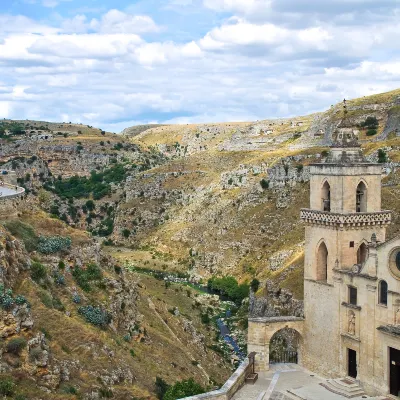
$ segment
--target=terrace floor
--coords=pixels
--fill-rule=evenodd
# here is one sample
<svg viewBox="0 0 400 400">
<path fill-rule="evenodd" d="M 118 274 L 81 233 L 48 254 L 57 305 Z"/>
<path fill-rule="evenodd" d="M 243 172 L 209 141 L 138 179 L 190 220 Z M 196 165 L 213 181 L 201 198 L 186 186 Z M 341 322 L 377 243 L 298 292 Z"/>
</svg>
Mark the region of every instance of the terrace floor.
<svg viewBox="0 0 400 400">
<path fill-rule="evenodd" d="M 276 364 L 272 366 L 270 371 L 259 374 L 259 380 L 253 385 L 245 385 L 234 395 L 233 400 L 327 400 L 345 400 L 345 397 L 331 392 L 319 384 L 326 382 L 326 380 L 317 376 L 301 367 L 295 364 Z M 370 399 L 368 400 L 388 399 L 385 397 L 370 397 L 365 395 L 361 397 L 354 397 L 353 400 Z"/>
</svg>

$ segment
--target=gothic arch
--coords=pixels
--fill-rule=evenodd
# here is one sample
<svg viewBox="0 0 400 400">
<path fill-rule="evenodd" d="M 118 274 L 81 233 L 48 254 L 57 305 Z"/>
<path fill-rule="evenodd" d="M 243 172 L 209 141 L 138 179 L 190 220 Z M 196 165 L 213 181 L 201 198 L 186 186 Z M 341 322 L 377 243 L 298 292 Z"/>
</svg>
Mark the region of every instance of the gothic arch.
<svg viewBox="0 0 400 400">
<path fill-rule="evenodd" d="M 357 253 L 357 264 L 360 265 L 364 264 L 368 257 L 368 247 L 365 241 L 363 242 L 362 242 L 358 248 Z"/>
<path fill-rule="evenodd" d="M 316 280 L 319 281 L 326 281 L 327 279 L 328 263 L 328 258 L 329 252 L 324 240 L 321 240 L 319 244 L 317 245 L 316 260 Z"/>
<path fill-rule="evenodd" d="M 361 179 L 357 186 L 356 193 L 356 212 L 367 212 L 367 207 L 368 191 L 368 187 L 365 181 Z"/>
<path fill-rule="evenodd" d="M 331 187 L 326 177 L 323 181 L 321 188 L 321 210 L 330 212 L 331 210 Z"/>
<path fill-rule="evenodd" d="M 276 363 L 298 363 L 300 358 L 303 339 L 301 333 L 296 329 L 287 326 L 274 332 L 269 342 L 269 361 L 271 364 Z"/>
</svg>

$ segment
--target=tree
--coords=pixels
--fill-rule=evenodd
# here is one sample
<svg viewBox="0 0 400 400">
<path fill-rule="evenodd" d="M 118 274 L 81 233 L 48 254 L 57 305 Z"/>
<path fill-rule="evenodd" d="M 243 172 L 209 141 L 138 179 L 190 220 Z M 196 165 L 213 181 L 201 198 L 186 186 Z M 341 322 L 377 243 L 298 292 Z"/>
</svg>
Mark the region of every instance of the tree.
<svg viewBox="0 0 400 400">
<path fill-rule="evenodd" d="M 270 182 L 268 180 L 264 179 L 263 178 L 260 182 L 260 184 L 262 188 L 263 190 L 264 188 L 264 190 L 269 188 L 269 184 Z"/>
<path fill-rule="evenodd" d="M 386 152 L 382 149 L 379 149 L 378 152 L 378 163 L 385 163 L 389 160 L 388 159 Z"/>
<path fill-rule="evenodd" d="M 168 385 L 166 381 L 165 381 L 161 378 L 157 376 L 155 382 L 156 390 L 155 390 L 157 398 L 161 400 L 163 399 L 165 394 L 168 390 L 170 386 L 171 385 Z"/>
<path fill-rule="evenodd" d="M 86 205 L 87 210 L 92 211 L 95 209 L 95 204 L 93 200 L 88 200 L 85 205 Z"/>
<path fill-rule="evenodd" d="M 163 400 L 175 400 L 190 396 L 195 396 L 193 395 L 201 394 L 205 392 L 205 390 L 191 378 L 188 380 L 181 381 L 176 383 L 168 389 L 163 398 Z"/>
<path fill-rule="evenodd" d="M 131 232 L 130 230 L 125 228 L 126 229 L 123 229 L 122 233 L 125 238 L 128 238 L 130 236 Z"/>
<path fill-rule="evenodd" d="M 258 279 L 254 278 L 250 284 L 250 286 L 253 292 L 256 293 L 258 290 L 260 285 L 260 281 Z"/>
</svg>

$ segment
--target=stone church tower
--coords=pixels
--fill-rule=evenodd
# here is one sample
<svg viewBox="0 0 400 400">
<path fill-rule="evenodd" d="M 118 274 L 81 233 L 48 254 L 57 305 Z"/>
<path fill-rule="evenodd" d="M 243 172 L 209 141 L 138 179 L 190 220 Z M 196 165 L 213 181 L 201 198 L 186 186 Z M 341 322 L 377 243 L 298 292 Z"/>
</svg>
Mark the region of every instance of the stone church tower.
<svg viewBox="0 0 400 400">
<path fill-rule="evenodd" d="M 340 385 L 344 393 L 357 387 L 371 395 L 392 395 L 400 398 L 400 236 L 386 240 L 386 229 L 391 222 L 391 211 L 381 210 L 381 188 L 382 166 L 368 162 L 363 155 L 356 135 L 350 130 L 341 130 L 336 136 L 329 155 L 325 161 L 310 166 L 310 208 L 301 210 L 301 219 L 305 226 L 304 305 L 304 318 L 283 315 L 276 317 L 249 317 L 248 350 L 256 353 L 256 367 L 260 371 L 269 369 L 273 349 L 271 345 L 276 334 L 288 329 L 297 334 L 298 344 L 295 360 L 304 367 L 328 379 L 327 384 L 334 392 Z"/>
<path fill-rule="evenodd" d="M 367 259 L 368 247 L 372 237 L 381 242 L 385 241 L 386 227 L 390 220 L 390 213 L 381 211 L 381 179 L 382 169 L 380 165 L 370 163 L 364 158 L 356 136 L 351 132 L 342 131 L 337 134 L 329 155 L 324 163 L 315 164 L 310 167 L 311 180 L 310 185 L 310 209 L 302 209 L 301 218 L 305 223 L 305 266 L 304 279 L 305 329 L 304 342 L 307 348 L 303 356 L 303 364 L 314 371 L 324 373 L 329 370 L 332 376 L 340 375 L 342 371 L 338 370 L 340 353 L 340 340 L 328 340 L 334 336 L 340 336 L 341 325 L 339 304 L 342 297 L 344 302 L 348 302 L 347 293 L 341 293 L 341 285 L 335 285 L 335 281 L 341 282 L 340 271 L 359 272 Z M 376 276 L 376 270 L 364 271 L 372 276 Z M 315 340 L 315 335 L 325 340 Z"/>
</svg>

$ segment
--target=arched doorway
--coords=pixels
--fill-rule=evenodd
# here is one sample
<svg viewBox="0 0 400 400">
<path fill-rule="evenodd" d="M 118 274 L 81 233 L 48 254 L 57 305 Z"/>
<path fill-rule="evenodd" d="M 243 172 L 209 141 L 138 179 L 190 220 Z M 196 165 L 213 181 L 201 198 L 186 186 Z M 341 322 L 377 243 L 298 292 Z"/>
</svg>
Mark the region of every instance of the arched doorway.
<svg viewBox="0 0 400 400">
<path fill-rule="evenodd" d="M 327 280 L 328 258 L 328 250 L 325 243 L 326 242 L 322 242 L 319 247 L 318 249 L 317 256 L 317 265 L 316 276 L 316 280 L 321 281 L 325 281 Z"/>
<path fill-rule="evenodd" d="M 368 254 L 368 248 L 366 244 L 364 243 L 362 243 L 358 249 L 357 254 L 357 264 L 360 265 L 364 264 L 365 260 L 366 261 Z"/>
<path fill-rule="evenodd" d="M 269 360 L 270 364 L 283 363 L 298 363 L 299 359 L 299 353 L 301 336 L 295 329 L 289 328 L 283 328 L 275 333 L 272 337 L 269 344 Z"/>
<path fill-rule="evenodd" d="M 357 185 L 356 198 L 356 212 L 367 212 L 367 188 L 364 182 L 360 182 L 358 186 Z"/>
<path fill-rule="evenodd" d="M 321 195 L 322 201 L 322 211 L 330 212 L 331 210 L 331 191 L 329 183 L 326 180 L 322 187 L 322 191 Z"/>
</svg>

